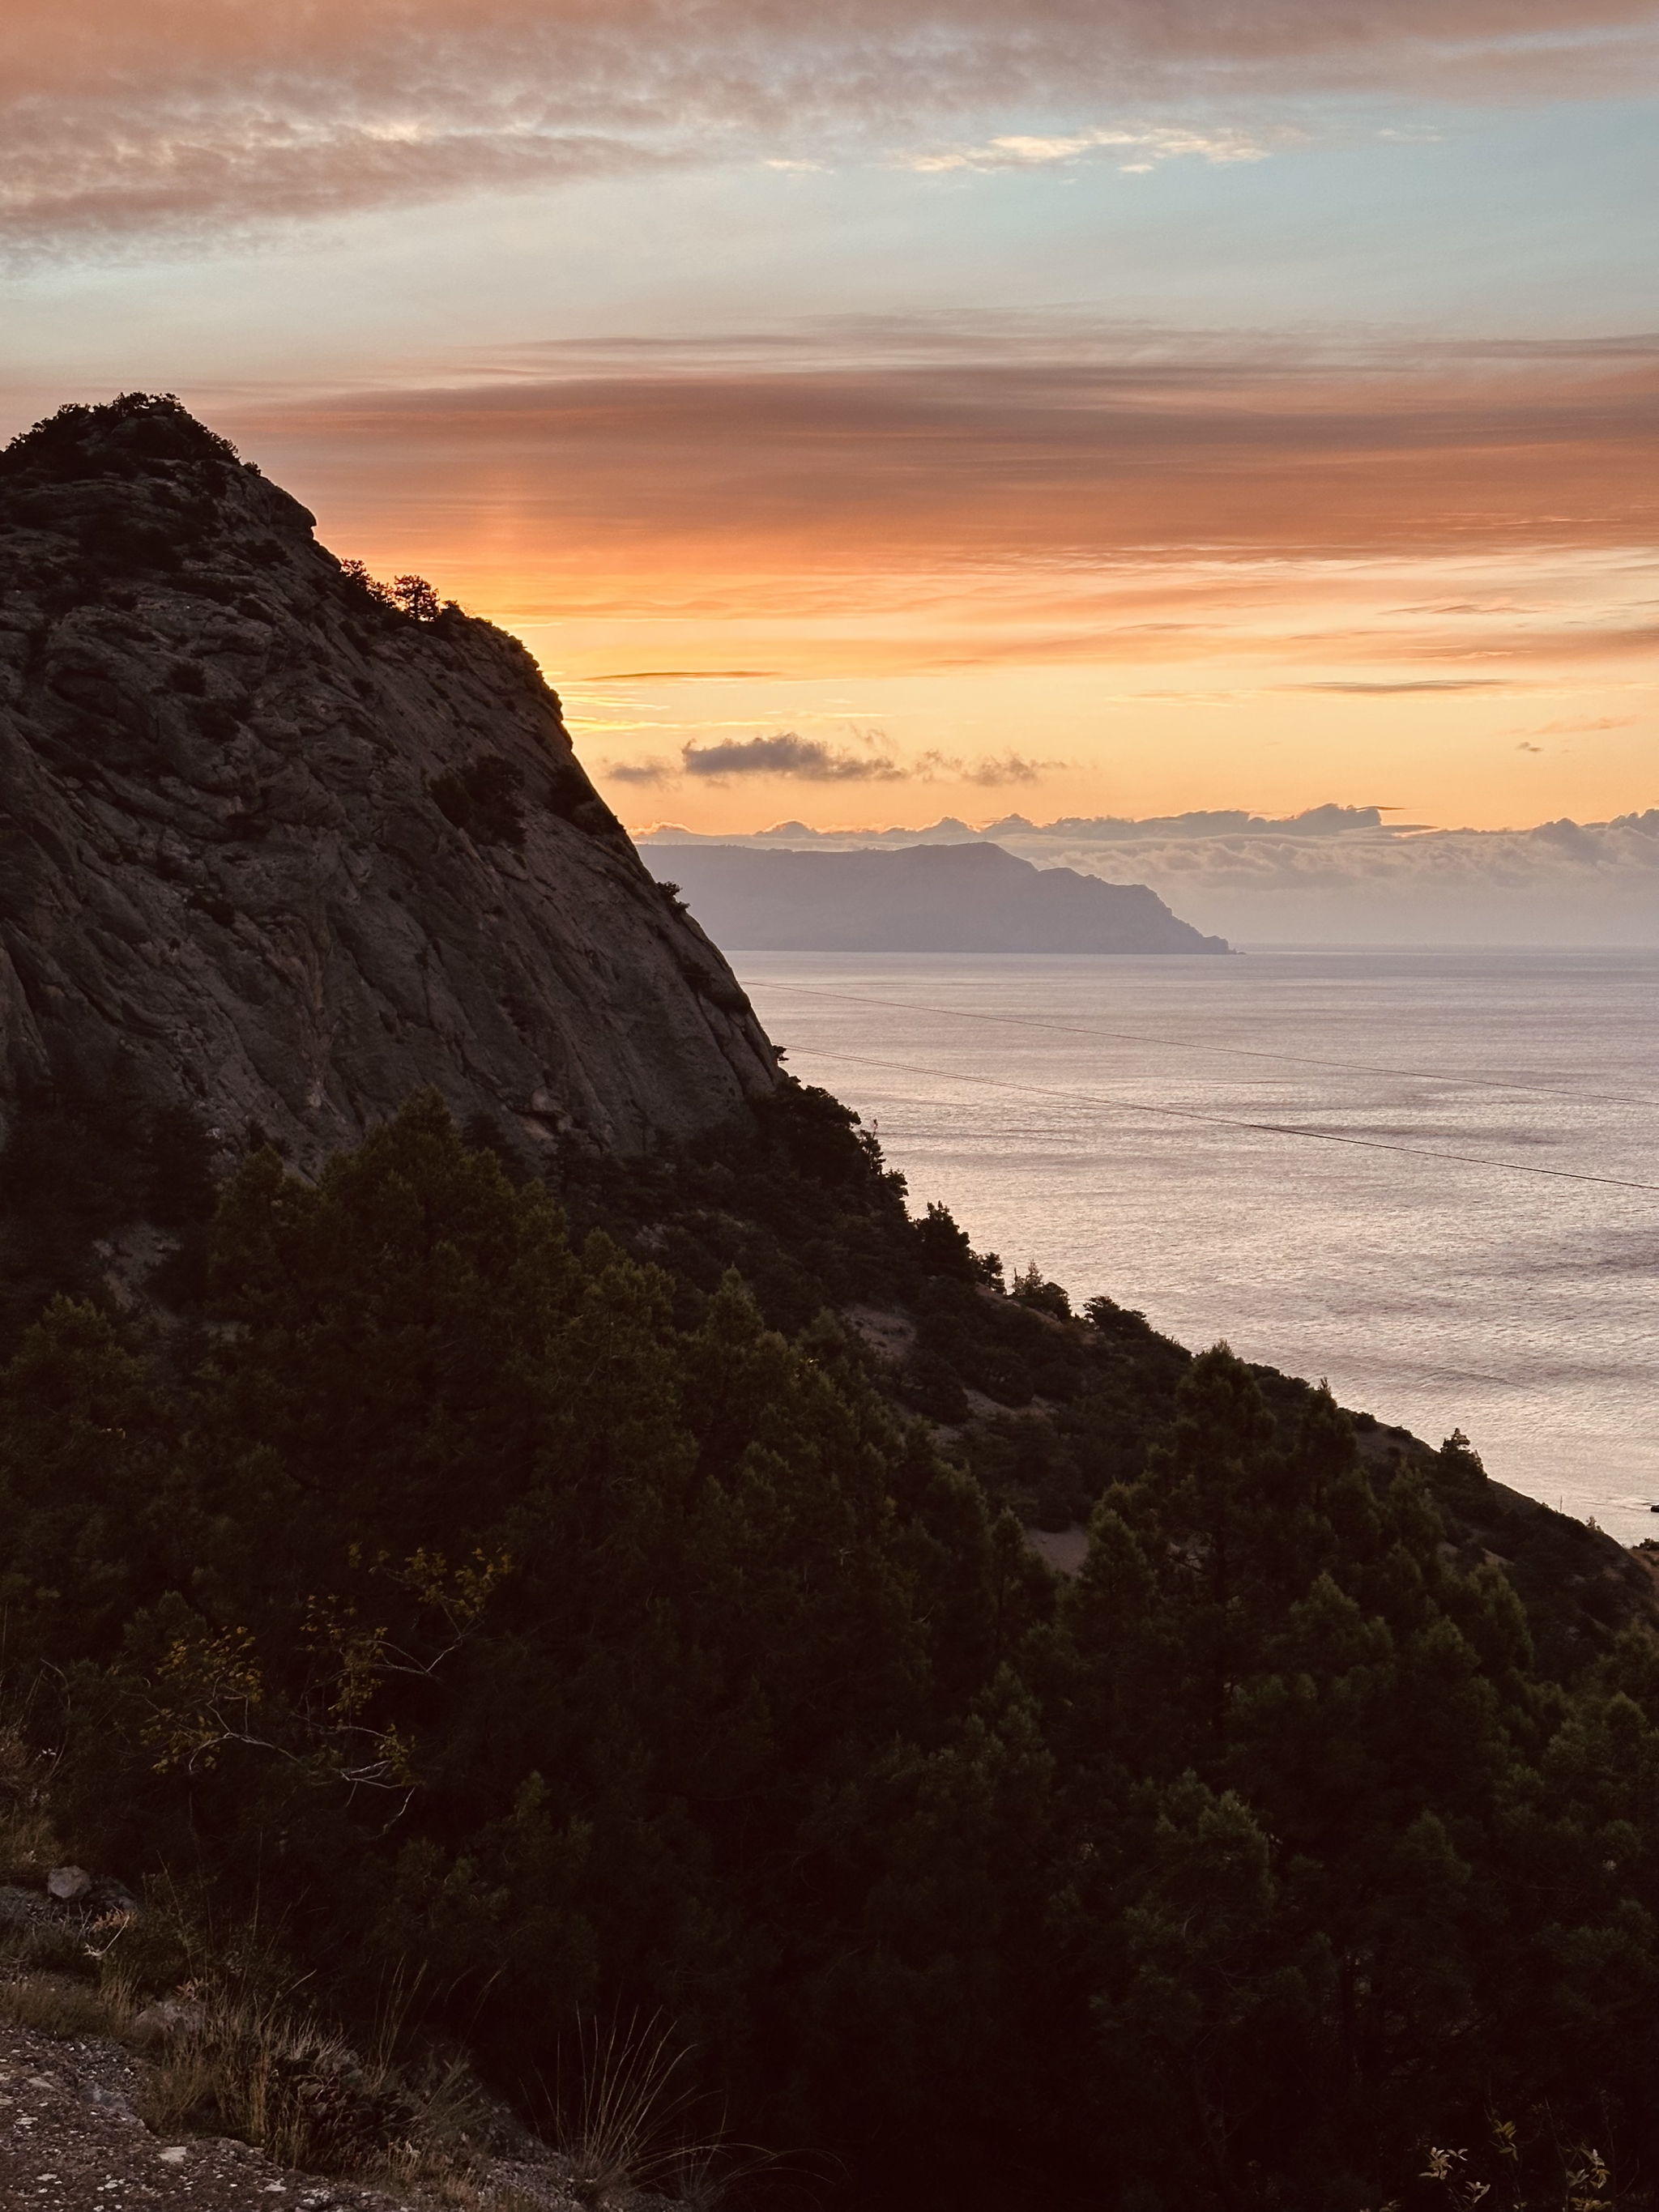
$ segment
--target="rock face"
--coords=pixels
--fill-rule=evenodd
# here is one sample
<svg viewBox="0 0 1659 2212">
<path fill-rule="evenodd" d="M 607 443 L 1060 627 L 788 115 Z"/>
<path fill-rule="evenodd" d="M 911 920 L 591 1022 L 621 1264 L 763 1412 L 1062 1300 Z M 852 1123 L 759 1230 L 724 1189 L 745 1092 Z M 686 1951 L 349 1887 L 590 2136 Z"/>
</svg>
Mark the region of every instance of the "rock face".
<svg viewBox="0 0 1659 2212">
<path fill-rule="evenodd" d="M 747 950 L 1055 954 L 1226 954 L 1225 939 L 1200 933 L 1146 885 L 1109 884 L 1063 867 L 1041 869 L 989 842 L 921 845 L 894 851 L 801 852 L 714 845 L 647 847 L 647 859 L 661 876 L 674 878 L 701 921 L 727 945 Z"/>
<path fill-rule="evenodd" d="M 517 641 L 411 586 L 397 600 L 316 544 L 311 515 L 171 401 L 132 395 L 106 408 L 64 410 L 0 454 L 0 1101 L 112 1081 L 123 1064 L 157 1100 L 192 1104 L 228 1147 L 255 1122 L 307 1167 L 433 1083 L 463 1121 L 481 1111 L 538 1146 L 573 1134 L 624 1153 L 718 1123 L 776 1087 L 776 1057 L 719 951 L 657 886 L 576 761 L 556 698 Z"/>
</svg>

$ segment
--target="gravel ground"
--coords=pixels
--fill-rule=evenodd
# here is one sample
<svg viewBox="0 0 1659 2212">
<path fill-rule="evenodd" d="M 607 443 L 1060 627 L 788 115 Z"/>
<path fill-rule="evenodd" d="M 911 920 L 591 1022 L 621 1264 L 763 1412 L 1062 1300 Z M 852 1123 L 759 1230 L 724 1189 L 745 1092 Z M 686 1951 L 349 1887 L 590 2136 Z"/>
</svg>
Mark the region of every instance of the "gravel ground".
<svg viewBox="0 0 1659 2212">
<path fill-rule="evenodd" d="M 218 2212 L 281 2203 L 311 2212 L 403 2212 L 408 2202 L 374 2190 L 283 2171 L 243 2142 L 191 2137 L 167 2143 L 150 2134 L 133 2107 L 140 2086 L 139 2064 L 117 2045 L 94 2038 L 59 2041 L 15 2023 L 0 2021 L 0 2206 L 15 2212 L 94 2212 L 94 2208 L 143 2205 Z"/>
<path fill-rule="evenodd" d="M 424 2188 L 398 2192 L 283 2169 L 239 2140 L 187 2136 L 169 2141 L 153 2135 L 134 2110 L 142 2095 L 142 2061 L 117 2044 L 100 2038 L 56 2039 L 0 2016 L 0 2212 L 103 2212 L 103 2208 L 154 2207 L 160 2212 L 433 2212 L 459 2203 L 493 2212 L 579 2212 L 555 2167 L 507 2160 L 483 2160 L 460 2196 Z"/>
<path fill-rule="evenodd" d="M 518 2155 L 471 2152 L 465 2168 L 447 2180 L 390 2188 L 286 2169 L 241 2140 L 198 2136 L 157 2136 L 142 2118 L 148 2057 L 103 2033 L 52 2034 L 11 2014 L 0 1987 L 0 2212 L 95 2212 L 128 2205 L 182 2212 L 584 2212 L 568 2187 L 569 2161 L 538 2143 L 503 2107 L 496 2111 L 495 2142 Z M 49 1930 L 82 1928 L 86 1907 L 58 1901 L 33 1880 L 0 1882 L 0 1947 L 10 1949 Z M 677 2212 L 672 2203 L 648 2191 L 623 2192 L 610 2201 L 615 2212 Z M 36 1972 L 36 1981 L 72 1989 Z"/>
</svg>

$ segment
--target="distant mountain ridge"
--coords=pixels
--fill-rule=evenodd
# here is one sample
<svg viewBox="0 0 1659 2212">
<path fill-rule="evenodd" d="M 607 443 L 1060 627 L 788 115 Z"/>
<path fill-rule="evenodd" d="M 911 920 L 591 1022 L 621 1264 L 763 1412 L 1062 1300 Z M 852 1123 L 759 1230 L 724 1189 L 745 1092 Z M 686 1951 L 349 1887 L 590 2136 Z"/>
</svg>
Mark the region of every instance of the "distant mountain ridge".
<svg viewBox="0 0 1659 2212">
<path fill-rule="evenodd" d="M 1075 817 L 1038 824 L 1016 813 L 975 829 L 957 817 L 945 817 L 926 827 L 820 830 L 793 819 L 742 836 L 693 831 L 674 823 L 659 823 L 640 834 L 642 844 L 778 844 L 809 849 L 845 849 L 983 842 L 1001 842 L 1024 837 L 1060 838 L 1087 842 L 1132 842 L 1152 837 L 1270 836 L 1334 837 L 1364 832 L 1421 830 L 1426 824 L 1383 823 L 1383 809 L 1324 804 L 1285 817 L 1261 817 L 1243 809 L 1194 811 L 1158 817 Z"/>
<path fill-rule="evenodd" d="M 1393 809 L 1326 805 L 1279 818 L 1228 809 L 1154 817 L 1080 817 L 1036 823 L 1014 814 L 977 828 L 950 817 L 927 826 L 816 830 L 794 819 L 747 835 L 708 836 L 666 823 L 635 833 L 647 854 L 724 845 L 826 853 L 993 842 L 1042 868 L 1144 883 L 1198 928 L 1248 944 L 1331 949 L 1409 946 L 1652 948 L 1659 911 L 1659 808 L 1636 809 L 1603 821 L 1549 820 L 1526 829 L 1440 829 L 1399 817 Z"/>
<path fill-rule="evenodd" d="M 665 881 L 671 876 L 701 923 L 718 941 L 734 950 L 1057 954 L 1225 954 L 1231 947 L 1219 937 L 1204 935 L 1175 915 L 1145 884 L 1111 884 L 1065 868 L 1039 869 L 990 842 L 916 845 L 902 850 L 824 853 L 716 846 L 645 848 L 645 858 Z"/>
</svg>

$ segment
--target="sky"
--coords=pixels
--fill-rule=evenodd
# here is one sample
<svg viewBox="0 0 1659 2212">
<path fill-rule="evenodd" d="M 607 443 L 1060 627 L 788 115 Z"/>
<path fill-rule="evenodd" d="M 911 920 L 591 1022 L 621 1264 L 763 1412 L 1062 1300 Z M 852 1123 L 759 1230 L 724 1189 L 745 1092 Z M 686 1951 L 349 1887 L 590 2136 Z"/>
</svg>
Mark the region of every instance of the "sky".
<svg viewBox="0 0 1659 2212">
<path fill-rule="evenodd" d="M 411 571 L 525 638 L 564 699 L 583 758 L 623 819 L 711 830 L 889 823 L 1375 805 L 1411 822 L 1488 830 L 1630 814 L 1659 799 L 1653 725 L 1654 14 L 1624 0 L 700 0 L 11 1 L 0 46 L 0 434 L 66 401 L 170 389 L 313 509 L 324 542 L 386 576 Z"/>
</svg>

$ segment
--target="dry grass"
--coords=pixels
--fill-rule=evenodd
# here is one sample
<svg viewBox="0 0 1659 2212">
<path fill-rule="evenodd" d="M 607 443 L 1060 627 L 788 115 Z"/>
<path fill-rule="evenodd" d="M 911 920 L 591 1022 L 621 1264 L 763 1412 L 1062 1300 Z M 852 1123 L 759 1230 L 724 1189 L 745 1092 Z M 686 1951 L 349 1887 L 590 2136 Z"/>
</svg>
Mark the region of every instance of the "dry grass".
<svg viewBox="0 0 1659 2212">
<path fill-rule="evenodd" d="M 412 1991 L 393 1983 L 365 2050 L 357 2047 L 309 2005 L 260 1929 L 215 1929 L 196 1898 L 163 1879 L 149 1882 L 141 1911 L 95 1917 L 30 1905 L 0 1926 L 0 2015 L 60 2040 L 94 2035 L 135 2044 L 147 2060 L 137 2105 L 159 2133 L 236 2136 L 283 2165 L 406 2185 L 453 2203 L 459 2212 L 494 2212 L 496 2199 L 468 2182 L 478 2148 L 496 2131 L 496 2116 L 462 2061 L 403 2063 Z M 137 2025 L 148 2004 L 165 1993 L 169 2021 Z M 30 1825 L 20 1839 L 51 1838 L 49 1828 Z M 15 1818 L 1 1834 L 20 1840 Z"/>
<path fill-rule="evenodd" d="M 185 1986 L 178 1996 L 192 2017 L 158 2050 L 149 2045 L 136 2107 L 152 2130 L 165 2136 L 202 2132 L 233 2135 L 253 2144 L 280 2165 L 419 2191 L 422 2203 L 457 2212 L 547 2212 L 548 2194 L 489 2174 L 476 2148 L 489 2135 L 494 2115 L 465 2066 L 456 2061 L 410 2075 L 385 2058 L 367 2060 L 338 2035 L 277 1993 Z M 93 2036 L 130 2041 L 142 1998 L 114 1979 L 102 1989 L 64 1976 L 24 1971 L 0 1982 L 0 2016 L 59 2040 Z"/>
<path fill-rule="evenodd" d="M 570 2163 L 569 2187 L 581 2202 L 598 2208 L 619 2201 L 626 2195 L 667 2180 L 684 2155 L 687 2118 L 692 2099 L 684 2075 L 689 2056 L 654 2016 L 648 2023 L 579 2021 L 574 2069 L 562 2067 L 554 2133 L 559 2148 Z"/>
<path fill-rule="evenodd" d="M 139 2110 L 158 2133 L 203 2132 L 235 2136 L 255 2145 L 280 2164 L 422 2191 L 465 2212 L 513 2212 L 507 2199 L 474 2181 L 481 2150 L 496 2130 L 496 2115 L 465 2063 L 459 2058 L 411 2065 L 398 2058 L 410 2008 L 407 1991 L 393 1987 L 365 2049 L 355 2045 L 305 2002 L 298 1988 L 263 1982 L 252 1969 L 241 1975 L 184 1984 L 178 1996 L 189 2010 L 185 2021 L 152 2058 Z"/>
<path fill-rule="evenodd" d="M 149 2001 L 163 1995 L 180 2000 L 183 2015 L 170 2034 L 145 2040 L 142 2114 L 158 2131 L 238 2136 L 284 2165 L 405 2186 L 463 2212 L 544 2212 L 544 2194 L 489 2177 L 479 2151 L 498 2134 L 499 2118 L 463 2062 L 403 2063 L 415 1988 L 392 1984 L 365 2051 L 325 2021 L 283 1971 L 268 1929 L 217 1926 L 206 1899 L 162 1875 L 145 1881 L 142 1911 L 94 1917 L 17 1899 L 12 1917 L 0 1918 L 0 2016 L 58 2039 L 95 2036 L 140 2044 L 133 2025 Z M 32 1745 L 15 1717 L 0 1717 L 0 1885 L 43 1893 L 49 1871 L 67 1856 L 49 1815 L 52 1758 Z"/>
<path fill-rule="evenodd" d="M 0 2015 L 57 2039 L 118 2033 L 119 2026 L 106 1997 L 94 1987 L 55 1975 L 28 1974 L 15 1979 L 0 1981 Z"/>
<path fill-rule="evenodd" d="M 565 2185 L 581 2203 L 599 2209 L 666 2198 L 689 2212 L 708 2212 L 728 2200 L 738 2185 L 765 2169 L 776 2170 L 791 2163 L 776 2154 L 732 2140 L 721 2125 L 709 2126 L 703 2101 L 689 2081 L 690 2054 L 654 2016 L 646 2022 L 579 2023 L 575 2067 L 561 2067 L 560 2094 L 554 2101 L 554 2139 L 570 2167 Z"/>
<path fill-rule="evenodd" d="M 380 2151 L 411 2102 L 390 2069 L 365 2063 L 346 2041 L 286 1993 L 234 1985 L 186 1988 L 183 1994 L 195 2017 L 170 2036 L 149 2070 L 141 2109 L 149 2123 L 162 2134 L 190 2130 L 233 2135 L 261 2148 L 281 2164 L 334 2172 L 360 2167 Z"/>
<path fill-rule="evenodd" d="M 43 1886 L 47 1871 L 58 1862 L 58 1848 L 47 1814 L 42 1808 L 15 1805 L 0 1814 L 0 1883 L 32 1887 Z"/>
<path fill-rule="evenodd" d="M 443 2212 L 550 2212 L 550 2205 L 568 2209 L 570 2199 L 550 2172 L 544 2185 L 528 2185 L 513 2175 L 503 2176 L 482 2166 L 451 2167 L 442 2171 L 422 2170 L 411 2173 L 398 2171 L 373 2178 L 388 2179 L 392 2185 L 420 2185 L 422 2203 L 443 2207 Z"/>
<path fill-rule="evenodd" d="M 546 2191 L 529 2188 L 517 2182 L 465 2171 L 436 2177 L 416 2177 L 424 2180 L 428 2200 L 433 2197 L 449 2212 L 548 2212 L 550 2199 Z M 568 2206 L 568 2196 L 556 2200 Z"/>
<path fill-rule="evenodd" d="M 278 1990 L 186 1984 L 177 1994 L 185 2020 L 160 2045 L 146 2040 L 142 2084 L 134 2100 L 143 2119 L 163 2137 L 193 2133 L 233 2136 L 253 2144 L 280 2165 L 421 2190 L 423 2197 L 464 2212 L 544 2212 L 545 2197 L 478 2176 L 477 2148 L 491 2133 L 494 2114 L 466 2066 L 459 2060 L 411 2072 L 384 2055 L 366 2057 L 310 2011 Z M 131 2043 L 144 1998 L 117 1975 L 106 1975 L 102 1985 L 19 1965 L 0 1984 L 0 2016 L 58 2040 L 96 2036 Z"/>
<path fill-rule="evenodd" d="M 121 2033 L 133 2010 L 130 1993 L 115 1972 L 104 1973 L 104 1962 L 95 1946 L 102 1929 L 89 1940 L 89 1932 L 40 1918 L 18 1918 L 0 1926 L 0 2015 L 59 2039 Z"/>
</svg>

